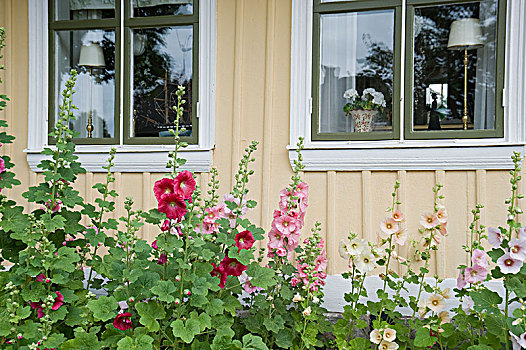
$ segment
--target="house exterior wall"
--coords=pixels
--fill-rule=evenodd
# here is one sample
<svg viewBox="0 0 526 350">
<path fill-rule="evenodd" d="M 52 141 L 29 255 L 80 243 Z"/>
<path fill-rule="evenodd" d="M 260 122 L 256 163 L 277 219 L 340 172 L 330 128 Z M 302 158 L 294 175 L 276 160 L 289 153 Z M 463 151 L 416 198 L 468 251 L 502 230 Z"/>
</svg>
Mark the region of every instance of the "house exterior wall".
<svg viewBox="0 0 526 350">
<path fill-rule="evenodd" d="M 254 139 L 260 142 L 253 168 L 255 172 L 250 181 L 250 198 L 257 201 L 258 205 L 248 216 L 267 230 L 270 226 L 273 211 L 277 206 L 280 189 L 286 186 L 292 173 L 288 157 L 289 127 L 291 50 L 291 0 L 217 0 L 217 12 L 216 147 L 214 153 L 214 166 L 218 168 L 221 182 L 220 193 L 227 193 L 231 187 L 238 162 L 245 147 Z M 442 277 L 456 277 L 456 265 L 467 262 L 461 246 L 467 242 L 471 211 L 477 202 L 485 205 L 481 222 L 489 226 L 504 225 L 506 216 L 504 201 L 509 193 L 508 171 L 502 170 L 451 171 L 374 171 L 364 170 L 344 172 L 304 172 L 304 178 L 310 185 L 309 205 L 304 232 L 306 236 L 316 220 L 321 221 L 327 245 L 329 275 L 344 272 L 347 264 L 338 254 L 338 243 L 351 230 L 374 241 L 386 208 L 390 205 L 393 184 L 397 179 L 401 182 L 400 195 L 410 237 L 418 237 L 418 222 L 422 212 L 432 210 L 433 200 L 432 187 L 438 182 L 444 185 L 445 204 L 449 213 L 448 235 L 440 246 L 431 273 L 437 273 Z M 0 114 L 10 125 L 9 132 L 16 136 L 15 144 L 2 146 L 2 153 L 10 156 L 16 164 L 15 171 L 23 184 L 9 191 L 9 196 L 23 203 L 21 195 L 29 186 L 37 184 L 42 177 L 29 169 L 24 151 L 27 145 L 28 85 L 28 0 L 0 0 L 0 26 L 5 27 L 8 35 L 4 61 L 7 70 L 2 75 L 5 82 L 1 88 L 11 99 L 7 109 Z M 125 196 L 132 196 L 137 206 L 147 209 L 157 205 L 152 190 L 154 182 L 164 175 L 159 173 L 116 173 L 115 188 L 119 194 L 114 218 L 123 216 Z M 80 176 L 75 186 L 88 203 L 97 196 L 92 184 L 102 181 L 106 175 L 98 173 L 88 173 Z M 153 240 L 157 233 L 154 227 L 145 227 L 142 233 L 145 238 Z M 197 174 L 198 182 L 205 189 L 209 178 L 207 173 Z M 407 252 L 408 247 L 402 247 L 401 252 Z"/>
</svg>

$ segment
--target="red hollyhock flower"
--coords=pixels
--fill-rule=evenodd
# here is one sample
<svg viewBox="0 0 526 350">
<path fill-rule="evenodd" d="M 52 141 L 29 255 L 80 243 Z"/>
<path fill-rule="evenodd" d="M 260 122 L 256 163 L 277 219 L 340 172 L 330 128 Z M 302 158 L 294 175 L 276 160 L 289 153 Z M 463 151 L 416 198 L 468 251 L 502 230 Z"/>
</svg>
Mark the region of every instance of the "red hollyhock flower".
<svg viewBox="0 0 526 350">
<path fill-rule="evenodd" d="M 160 201 L 162 196 L 166 194 L 174 193 L 175 192 L 174 185 L 174 180 L 173 180 L 169 178 L 163 178 L 163 179 L 156 181 L 154 185 L 154 194 L 158 201 Z"/>
<path fill-rule="evenodd" d="M 124 331 L 133 327 L 132 322 L 130 318 L 133 315 L 129 312 L 125 312 L 127 313 L 118 314 L 115 318 L 113 322 L 114 327 L 120 330 Z"/>
<path fill-rule="evenodd" d="M 235 237 L 236 247 L 240 248 L 239 249 L 239 250 L 244 249 L 249 249 L 254 245 L 255 241 L 253 234 L 248 230 L 244 230 L 246 231 L 239 232 Z"/>
<path fill-rule="evenodd" d="M 183 197 L 177 193 L 170 193 L 162 196 L 158 204 L 158 210 L 163 213 L 166 213 L 167 217 L 171 219 L 179 220 L 187 213 L 186 204 Z"/>
<path fill-rule="evenodd" d="M 210 273 L 212 277 L 214 277 L 218 276 L 220 279 L 219 287 L 222 289 L 225 287 L 228 276 L 224 270 L 222 265 L 216 266 L 216 264 L 215 263 L 211 263 L 214 269 Z"/>
<path fill-rule="evenodd" d="M 156 250 L 158 249 L 157 242 L 157 240 L 154 240 L 151 245 L 152 248 Z"/>
<path fill-rule="evenodd" d="M 168 219 L 166 219 L 163 223 L 161 227 L 161 230 L 164 232 L 169 230 L 170 228 L 170 220 Z"/>
<path fill-rule="evenodd" d="M 38 318 L 42 318 L 45 315 L 43 311 L 43 308 L 40 303 L 36 302 L 30 302 L 30 305 L 32 309 L 37 309 L 37 316 Z"/>
<path fill-rule="evenodd" d="M 167 261 L 167 256 L 163 253 L 161 253 L 159 258 L 157 264 L 162 265 L 166 263 Z"/>
<path fill-rule="evenodd" d="M 236 259 L 230 258 L 228 256 L 224 256 L 226 257 L 221 261 L 220 266 L 227 275 L 232 276 L 240 276 L 247 268 L 248 267 L 242 264 Z"/>
<path fill-rule="evenodd" d="M 195 189 L 196 183 L 192 173 L 188 171 L 181 171 L 178 175 L 174 180 L 174 190 L 182 195 L 184 199 L 191 199 L 192 194 Z"/>
<path fill-rule="evenodd" d="M 63 304 L 64 297 L 63 296 L 59 291 L 56 291 L 57 297 L 56 297 L 54 302 L 52 306 L 52 310 L 58 310 Z"/>
</svg>

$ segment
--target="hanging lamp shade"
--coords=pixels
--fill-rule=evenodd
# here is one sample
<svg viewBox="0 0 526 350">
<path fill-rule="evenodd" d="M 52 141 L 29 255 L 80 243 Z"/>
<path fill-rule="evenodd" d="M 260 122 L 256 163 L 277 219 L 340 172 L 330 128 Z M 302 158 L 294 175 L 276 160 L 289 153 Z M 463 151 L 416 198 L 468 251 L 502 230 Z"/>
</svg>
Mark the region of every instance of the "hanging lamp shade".
<svg viewBox="0 0 526 350">
<path fill-rule="evenodd" d="M 78 65 L 82 67 L 82 66 L 87 67 L 105 67 L 105 63 L 103 51 L 102 47 L 96 43 L 90 43 L 88 44 L 83 44 L 81 47 L 79 61 Z"/>
<path fill-rule="evenodd" d="M 451 25 L 449 39 L 447 47 L 452 50 L 477 49 L 483 47 L 484 43 L 482 39 L 482 33 L 479 19 L 473 18 L 465 18 L 454 21 Z"/>
</svg>

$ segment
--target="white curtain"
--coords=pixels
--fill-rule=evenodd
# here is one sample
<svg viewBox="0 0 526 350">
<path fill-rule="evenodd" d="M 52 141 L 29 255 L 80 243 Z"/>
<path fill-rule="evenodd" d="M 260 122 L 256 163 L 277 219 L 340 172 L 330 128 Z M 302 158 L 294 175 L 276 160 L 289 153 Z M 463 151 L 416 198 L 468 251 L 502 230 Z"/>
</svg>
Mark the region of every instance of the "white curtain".
<svg viewBox="0 0 526 350">
<path fill-rule="evenodd" d="M 476 81 L 475 89 L 474 116 L 474 129 L 494 129 L 495 121 L 495 101 L 496 49 L 497 2 L 493 1 L 482 1 L 480 4 L 480 20 L 485 46 L 477 50 Z"/>
<path fill-rule="evenodd" d="M 350 13 L 346 14 L 322 16 L 321 20 L 320 85 L 320 132 L 352 132 L 352 120 L 344 115 L 343 107 L 347 101 L 342 97 L 345 90 L 356 87 L 356 76 L 358 68 L 357 55 L 358 26 L 357 13 Z"/>
</svg>

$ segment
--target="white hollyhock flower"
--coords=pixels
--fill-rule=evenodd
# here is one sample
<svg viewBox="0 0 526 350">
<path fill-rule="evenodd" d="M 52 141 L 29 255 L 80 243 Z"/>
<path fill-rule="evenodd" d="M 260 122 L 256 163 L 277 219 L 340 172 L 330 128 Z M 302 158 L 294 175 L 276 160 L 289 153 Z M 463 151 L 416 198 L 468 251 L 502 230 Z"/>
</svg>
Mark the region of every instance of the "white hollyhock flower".
<svg viewBox="0 0 526 350">
<path fill-rule="evenodd" d="M 374 255 L 370 252 L 366 252 L 356 257 L 355 263 L 358 270 L 363 273 L 367 273 L 372 271 L 375 268 L 376 264 L 376 259 Z"/>
</svg>

